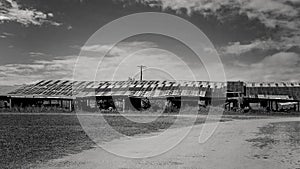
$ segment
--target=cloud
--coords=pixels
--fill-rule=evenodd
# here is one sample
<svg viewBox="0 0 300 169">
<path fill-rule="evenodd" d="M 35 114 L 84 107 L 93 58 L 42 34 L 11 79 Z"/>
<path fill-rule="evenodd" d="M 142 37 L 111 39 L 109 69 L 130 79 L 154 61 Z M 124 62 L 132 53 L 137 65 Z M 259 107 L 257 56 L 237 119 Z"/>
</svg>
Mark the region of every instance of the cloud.
<svg viewBox="0 0 300 169">
<path fill-rule="evenodd" d="M 63 57 L 57 57 L 56 59 L 52 60 L 36 60 L 32 63 L 28 64 L 11 64 L 1 65 L 0 68 L 0 85 L 11 85 L 18 84 L 31 83 L 31 82 L 43 79 L 72 79 L 74 65 L 76 60 L 76 56 L 67 56 Z"/>
<path fill-rule="evenodd" d="M 47 15 L 50 17 L 54 17 L 53 13 L 48 13 Z"/>
<path fill-rule="evenodd" d="M 203 48 L 204 52 L 209 53 L 213 53 L 217 52 L 216 49 L 210 48 L 212 47 L 205 47 Z"/>
<path fill-rule="evenodd" d="M 187 9 L 187 13 L 190 15 L 195 11 L 202 13 L 204 15 L 214 15 L 221 19 L 227 19 L 227 17 L 232 17 L 232 13 L 237 10 L 237 14 L 242 14 L 246 15 L 250 19 L 257 19 L 261 21 L 266 26 L 271 28 L 275 28 L 277 26 L 296 30 L 299 29 L 300 22 L 296 23 L 295 22 L 299 16 L 299 8 L 295 6 L 296 0 L 284 0 L 286 1 L 278 0 L 239 0 L 235 1 L 229 0 L 217 0 L 219 1 L 211 0 L 150 0 L 144 0 L 143 2 L 147 4 L 157 3 L 164 9 L 170 8 L 174 10 L 180 10 L 183 8 Z M 225 13 L 221 10 L 226 8 L 232 11 L 229 15 Z"/>
<path fill-rule="evenodd" d="M 265 25 L 265 27 L 270 29 L 272 34 L 272 39 L 259 42 L 261 39 L 252 42 L 248 42 L 248 44 L 242 44 L 238 42 L 231 44 L 229 44 L 236 53 L 242 53 L 249 49 L 263 46 L 276 47 L 272 41 L 277 41 L 280 48 L 287 48 L 293 46 L 299 46 L 300 32 L 300 0 L 141 0 L 143 1 L 137 0 L 137 2 L 141 2 L 152 7 L 161 7 L 163 10 L 168 9 L 172 9 L 180 13 L 186 9 L 188 15 L 193 15 L 194 12 L 200 13 L 204 16 L 210 16 L 208 15 L 216 16 L 221 23 L 226 22 L 237 15 L 247 16 L 249 20 L 256 20 Z"/>
<path fill-rule="evenodd" d="M 148 71 L 145 75 L 146 78 L 153 78 L 166 75 L 171 74 L 177 79 L 192 79 L 191 75 L 188 69 L 188 65 L 183 63 L 180 58 L 169 52 L 156 48 L 141 48 L 142 45 L 143 47 L 155 45 L 151 43 L 141 42 L 134 42 L 131 43 L 127 42 L 117 46 L 121 49 L 118 57 L 103 59 L 98 55 L 86 56 L 84 55 L 79 57 L 75 56 L 66 56 L 56 57 L 52 60 L 48 60 L 45 58 L 37 59 L 31 63 L 25 64 L 8 64 L 0 66 L 0 84 L 17 84 L 30 83 L 34 81 L 45 79 L 66 79 L 87 80 L 94 80 L 95 77 L 98 80 L 111 80 L 115 71 L 117 71 L 114 80 L 125 80 L 130 76 L 132 76 L 140 70 L 135 66 L 142 64 L 146 65 L 148 68 L 150 67 L 158 69 L 162 69 L 166 72 L 159 71 L 155 71 L 153 75 L 153 70 Z M 92 51 L 101 51 L 102 48 L 88 47 L 86 46 L 85 50 Z M 37 52 L 31 52 L 32 55 L 41 54 Z M 201 71 L 198 75 L 202 75 Z M 139 43 L 141 46 L 137 47 Z M 129 53 L 122 53 L 127 51 Z"/>
<path fill-rule="evenodd" d="M 29 52 L 29 55 L 32 57 L 45 56 L 47 55 L 45 53 L 37 52 Z"/>
<path fill-rule="evenodd" d="M 99 52 L 103 52 L 110 49 L 111 45 L 97 45 L 85 46 L 81 49 L 90 55 L 79 56 L 81 57 L 70 55 L 72 56 L 58 56 L 51 60 L 47 60 L 47 58 L 45 57 L 38 58 L 41 56 L 47 56 L 47 54 L 33 51 L 28 53 L 30 56 L 35 57 L 33 63 L 13 64 L 0 65 L 0 84 L 17 84 L 30 83 L 34 81 L 45 79 L 70 79 L 74 78 L 78 80 L 93 80 L 98 67 L 99 62 L 102 60 L 105 63 L 100 66 L 107 71 L 105 72 L 114 70 L 116 66 L 116 62 L 120 61 L 132 52 L 151 47 L 155 47 L 156 45 L 152 43 L 148 42 L 122 42 L 115 46 L 111 52 L 109 56 L 121 56 L 119 57 L 114 57 L 114 59 L 110 59 L 110 58 L 103 60 L 100 57 Z M 77 46 L 73 46 L 73 48 L 80 48 Z M 76 68 L 76 72 L 74 72 L 74 68 Z M 153 61 L 158 63 L 158 60 Z M 145 61 L 146 57 L 143 57 Z M 75 75 L 73 76 L 73 72 Z"/>
<path fill-rule="evenodd" d="M 124 56 L 136 51 L 141 50 L 147 48 L 153 48 L 158 46 L 154 43 L 142 41 L 135 41 L 133 42 L 121 42 L 115 45 L 116 46 L 110 45 L 104 45 L 98 44 L 86 46 L 80 47 L 81 51 L 85 52 L 89 52 L 102 53 L 109 51 L 109 52 L 106 56 L 112 57 L 117 56 Z M 79 47 L 74 47 L 77 48 Z"/>
<path fill-rule="evenodd" d="M 0 22 L 10 21 L 14 21 L 22 24 L 27 26 L 30 24 L 37 25 L 41 25 L 44 23 L 48 23 L 52 25 L 58 26 L 62 24 L 49 20 L 49 19 L 53 17 L 53 13 L 44 13 L 35 9 L 27 9 L 21 8 L 21 7 L 16 1 L 12 0 L 2 0 L 0 3 Z"/>
<path fill-rule="evenodd" d="M 103 80 L 103 79 L 108 80 L 125 80 L 129 77 L 134 77 L 138 79 L 139 68 L 136 66 L 141 65 L 145 65 L 148 70 L 144 74 L 144 79 L 158 79 L 161 77 L 166 77 L 170 80 L 173 78 L 177 80 L 192 80 L 193 78 L 192 74 L 190 70 L 191 66 L 183 62 L 181 58 L 170 52 L 162 49 L 154 48 L 149 48 L 134 52 L 129 55 L 124 55 L 114 59 L 109 60 L 105 60 L 99 65 L 96 76 L 96 79 Z"/>
<path fill-rule="evenodd" d="M 0 34 L 0 38 L 5 38 L 15 36 L 14 34 L 6 32 L 4 32 Z"/>
<path fill-rule="evenodd" d="M 294 35 L 296 36 L 284 37 L 284 36 L 280 39 L 276 41 L 271 39 L 265 40 L 263 40 L 257 39 L 248 43 L 234 42 L 229 43 L 227 46 L 220 47 L 218 51 L 223 55 L 238 55 L 236 56 L 242 55 L 248 52 L 252 52 L 254 50 L 258 49 L 264 51 L 276 50 L 277 51 L 287 51 L 292 48 L 295 47 L 300 47 L 300 36 L 298 35 Z"/>
<path fill-rule="evenodd" d="M 266 40 L 260 40 L 258 39 L 256 40 L 246 44 L 242 44 L 239 42 L 228 43 L 230 45 L 221 47 L 219 51 L 224 55 L 225 54 L 240 55 L 251 51 L 255 49 L 268 50 L 274 49 L 281 50 L 286 50 L 287 48 L 286 46 L 282 46 L 283 43 L 281 43 L 274 41 L 270 39 Z"/>
<path fill-rule="evenodd" d="M 291 52 L 280 52 L 265 58 L 265 59 L 258 63 L 252 64 L 251 65 L 252 67 L 257 68 L 261 68 L 267 70 L 265 71 L 269 71 L 269 70 L 264 68 L 268 67 L 266 68 L 271 67 L 276 68 L 276 70 L 280 70 L 281 69 L 285 71 L 286 68 L 291 67 L 295 67 L 297 66 L 299 61 L 300 61 L 300 58 L 298 54 Z M 278 67 L 278 65 L 282 66 L 283 67 Z"/>
<path fill-rule="evenodd" d="M 257 63 L 249 64 L 244 64 L 237 61 L 232 65 L 226 67 L 226 73 L 228 78 L 232 80 L 236 80 L 257 81 L 299 81 L 300 75 L 300 71 L 299 66 L 300 62 L 300 58 L 299 54 L 291 52 L 280 52 L 273 55 L 266 57 L 261 61 Z"/>
<path fill-rule="evenodd" d="M 237 10 L 241 14 L 245 14 L 252 19 L 256 18 L 260 20 L 268 26 L 275 26 L 269 23 L 269 19 L 273 19 L 275 21 L 280 21 L 280 17 L 296 17 L 298 14 L 298 10 L 291 5 L 286 3 L 289 2 L 295 3 L 296 1 L 267 0 L 261 1 L 263 0 L 239 0 L 235 1 L 231 0 L 217 0 L 219 1 L 211 0 L 143 0 L 142 3 L 152 6 L 160 6 L 164 9 L 170 8 L 174 10 L 180 10 L 184 7 L 186 9 L 188 14 L 191 15 L 195 11 L 201 12 L 206 15 L 216 15 L 221 17 L 219 18 L 224 18 L 223 14 L 221 9 L 228 8 L 233 10 Z"/>
<path fill-rule="evenodd" d="M 73 29 L 73 28 L 70 24 L 67 28 L 67 30 L 69 30 Z"/>
<path fill-rule="evenodd" d="M 144 49 L 154 48 L 158 46 L 152 42 L 140 41 L 134 41 L 132 42 L 120 42 L 114 46 L 109 44 L 100 44 L 86 45 L 80 48 L 81 50 L 81 55 L 84 55 L 78 58 L 76 66 L 75 77 L 73 78 L 80 80 L 93 80 L 98 70 L 104 71 L 103 75 L 104 75 L 102 79 L 108 80 L 111 76 L 114 70 L 122 60 L 128 56 Z M 105 56 L 104 58 L 100 56 Z M 125 76 L 127 80 L 127 76 Z"/>
<path fill-rule="evenodd" d="M 32 63 L 28 64 L 8 64 L 0 66 L 0 85 L 30 83 L 34 81 L 45 79 L 69 79 L 84 80 L 107 80 L 112 80 L 115 70 L 114 80 L 126 80 L 128 76 L 132 76 L 138 72 L 136 65 L 143 64 L 156 69 L 156 70 L 151 69 L 145 73 L 145 78 L 152 79 L 159 77 L 165 77 L 169 74 L 179 80 L 184 79 L 193 80 L 192 74 L 190 73 L 189 68 L 200 74 L 195 74 L 197 80 L 209 80 L 209 78 L 204 67 L 183 64 L 179 57 L 170 55 L 170 53 L 154 49 L 149 49 L 138 52 L 126 58 L 125 56 L 106 60 L 101 64 L 99 64 L 100 58 L 95 57 L 81 56 L 78 60 L 77 56 L 67 56 L 57 57 L 52 60 L 36 60 Z M 225 65 L 225 71 L 228 80 L 262 81 L 297 81 L 300 77 L 300 69 L 298 68 L 300 63 L 300 55 L 292 52 L 280 52 L 266 57 L 260 62 L 249 64 L 242 63 L 237 60 L 236 59 L 232 65 Z M 76 72 L 73 71 L 76 65 Z M 217 74 L 219 70 L 215 69 Z"/>
<path fill-rule="evenodd" d="M 83 51 L 94 52 L 103 52 L 112 48 L 114 46 L 110 45 L 100 45 L 96 44 L 98 45 L 93 45 L 85 46 L 81 47 L 82 52 Z"/>
</svg>

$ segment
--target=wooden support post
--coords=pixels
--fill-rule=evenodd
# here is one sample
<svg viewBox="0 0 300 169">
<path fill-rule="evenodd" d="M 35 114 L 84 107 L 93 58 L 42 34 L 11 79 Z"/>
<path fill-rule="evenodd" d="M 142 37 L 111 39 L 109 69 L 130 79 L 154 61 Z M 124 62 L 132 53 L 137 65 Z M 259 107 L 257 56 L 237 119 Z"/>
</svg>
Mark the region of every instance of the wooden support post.
<svg viewBox="0 0 300 169">
<path fill-rule="evenodd" d="M 298 112 L 300 112 L 300 101 L 298 101 Z"/>
<path fill-rule="evenodd" d="M 122 103 L 123 114 L 125 111 L 125 99 L 124 98 L 122 99 L 123 105 Z"/>
<path fill-rule="evenodd" d="M 61 98 L 60 103 L 60 107 L 63 108 L 63 100 Z"/>
<path fill-rule="evenodd" d="M 276 106 L 276 112 L 278 112 L 278 101 L 275 102 Z"/>
<path fill-rule="evenodd" d="M 72 109 L 72 100 L 69 100 L 69 110 L 71 113 Z"/>
<path fill-rule="evenodd" d="M 9 108 L 11 111 L 12 107 L 12 100 L 13 99 L 9 98 Z"/>
</svg>

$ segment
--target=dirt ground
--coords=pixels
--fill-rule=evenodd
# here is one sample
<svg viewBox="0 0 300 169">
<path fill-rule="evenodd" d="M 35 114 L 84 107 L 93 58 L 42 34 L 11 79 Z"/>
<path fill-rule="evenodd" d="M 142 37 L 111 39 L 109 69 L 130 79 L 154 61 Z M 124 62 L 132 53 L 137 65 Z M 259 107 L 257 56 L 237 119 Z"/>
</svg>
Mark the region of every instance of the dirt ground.
<svg viewBox="0 0 300 169">
<path fill-rule="evenodd" d="M 46 163 L 39 164 L 33 168 L 46 169 L 64 169 L 66 168 L 73 169 L 141 169 L 139 168 L 148 169 L 159 168 L 168 169 L 180 168 L 189 169 L 235 169 L 239 168 L 248 169 L 258 168 L 265 169 L 294 169 L 299 168 L 300 162 L 298 158 L 300 154 L 299 146 L 293 147 L 288 147 L 291 145 L 278 141 L 275 146 L 256 147 L 252 139 L 259 138 L 259 129 L 271 123 L 292 121 L 300 123 L 300 117 L 293 117 L 291 118 L 254 119 L 250 120 L 238 120 L 220 123 L 217 129 L 207 142 L 200 144 L 198 140 L 201 129 L 203 125 L 194 126 L 192 130 L 182 142 L 169 151 L 155 157 L 138 159 L 126 158 L 115 155 L 106 151 L 99 147 L 89 150 L 84 151 L 80 153 L 67 156 L 60 159 L 52 160 Z M 143 136 L 134 136 L 134 138 L 124 138 L 112 141 L 104 144 L 105 148 L 116 149 L 122 149 L 122 152 L 137 156 L 157 150 L 158 147 L 167 145 L 166 141 L 172 138 L 173 134 L 181 132 L 183 129 L 172 129 L 172 132 L 160 138 L 161 145 L 150 143 L 146 145 L 140 145 L 139 139 Z M 143 147 L 142 151 L 131 151 L 137 147 Z M 284 138 L 284 134 L 277 139 Z"/>
</svg>

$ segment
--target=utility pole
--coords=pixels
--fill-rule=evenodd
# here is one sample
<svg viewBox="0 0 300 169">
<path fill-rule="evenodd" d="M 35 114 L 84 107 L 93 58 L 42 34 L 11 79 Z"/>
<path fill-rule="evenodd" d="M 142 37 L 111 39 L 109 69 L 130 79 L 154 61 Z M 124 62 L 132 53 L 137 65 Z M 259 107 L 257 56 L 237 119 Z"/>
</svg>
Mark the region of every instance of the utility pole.
<svg viewBox="0 0 300 169">
<path fill-rule="evenodd" d="M 146 68 L 146 66 L 142 65 L 136 67 L 140 67 L 140 81 L 144 80 L 143 79 L 143 75 L 142 74 L 143 68 Z"/>
</svg>

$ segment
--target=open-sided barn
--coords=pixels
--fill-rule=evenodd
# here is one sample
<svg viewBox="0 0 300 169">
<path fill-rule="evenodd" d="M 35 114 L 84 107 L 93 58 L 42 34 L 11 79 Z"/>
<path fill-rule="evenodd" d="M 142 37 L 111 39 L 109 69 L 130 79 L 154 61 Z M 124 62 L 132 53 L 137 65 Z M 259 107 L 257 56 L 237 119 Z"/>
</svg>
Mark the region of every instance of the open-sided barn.
<svg viewBox="0 0 300 169">
<path fill-rule="evenodd" d="M 34 84 L 26 85 L 10 92 L 6 95 L 11 103 L 11 107 L 16 109 L 21 108 L 36 107 L 45 109 L 54 107 L 58 107 L 62 110 L 69 111 L 73 110 L 75 106 L 79 106 L 79 109 L 89 107 L 105 109 L 116 108 L 119 104 L 123 109 L 129 109 L 129 103 L 134 104 L 134 108 L 141 109 L 145 103 L 145 99 L 163 99 L 173 103 L 177 106 L 182 103 L 194 101 L 205 106 L 212 104 L 215 106 L 220 106 L 224 105 L 226 109 L 230 109 L 251 108 L 252 103 L 259 103 L 260 107 L 266 108 L 272 110 L 279 110 L 280 105 L 286 105 L 290 104 L 294 105 L 294 109 L 299 111 L 300 87 L 300 83 L 254 83 L 237 81 L 225 82 L 193 81 L 157 81 L 153 80 L 147 81 L 101 81 L 97 82 L 89 81 L 50 80 L 49 80 L 43 80 Z"/>
<path fill-rule="evenodd" d="M 282 108 L 283 110 L 282 105 L 287 105 L 292 106 L 295 110 L 299 111 L 300 89 L 300 83 L 283 82 L 261 83 L 249 82 L 245 84 L 246 91 L 244 99 L 247 104 L 252 103 L 259 103 L 264 107 L 268 108 L 271 111 L 278 111 Z"/>
</svg>

